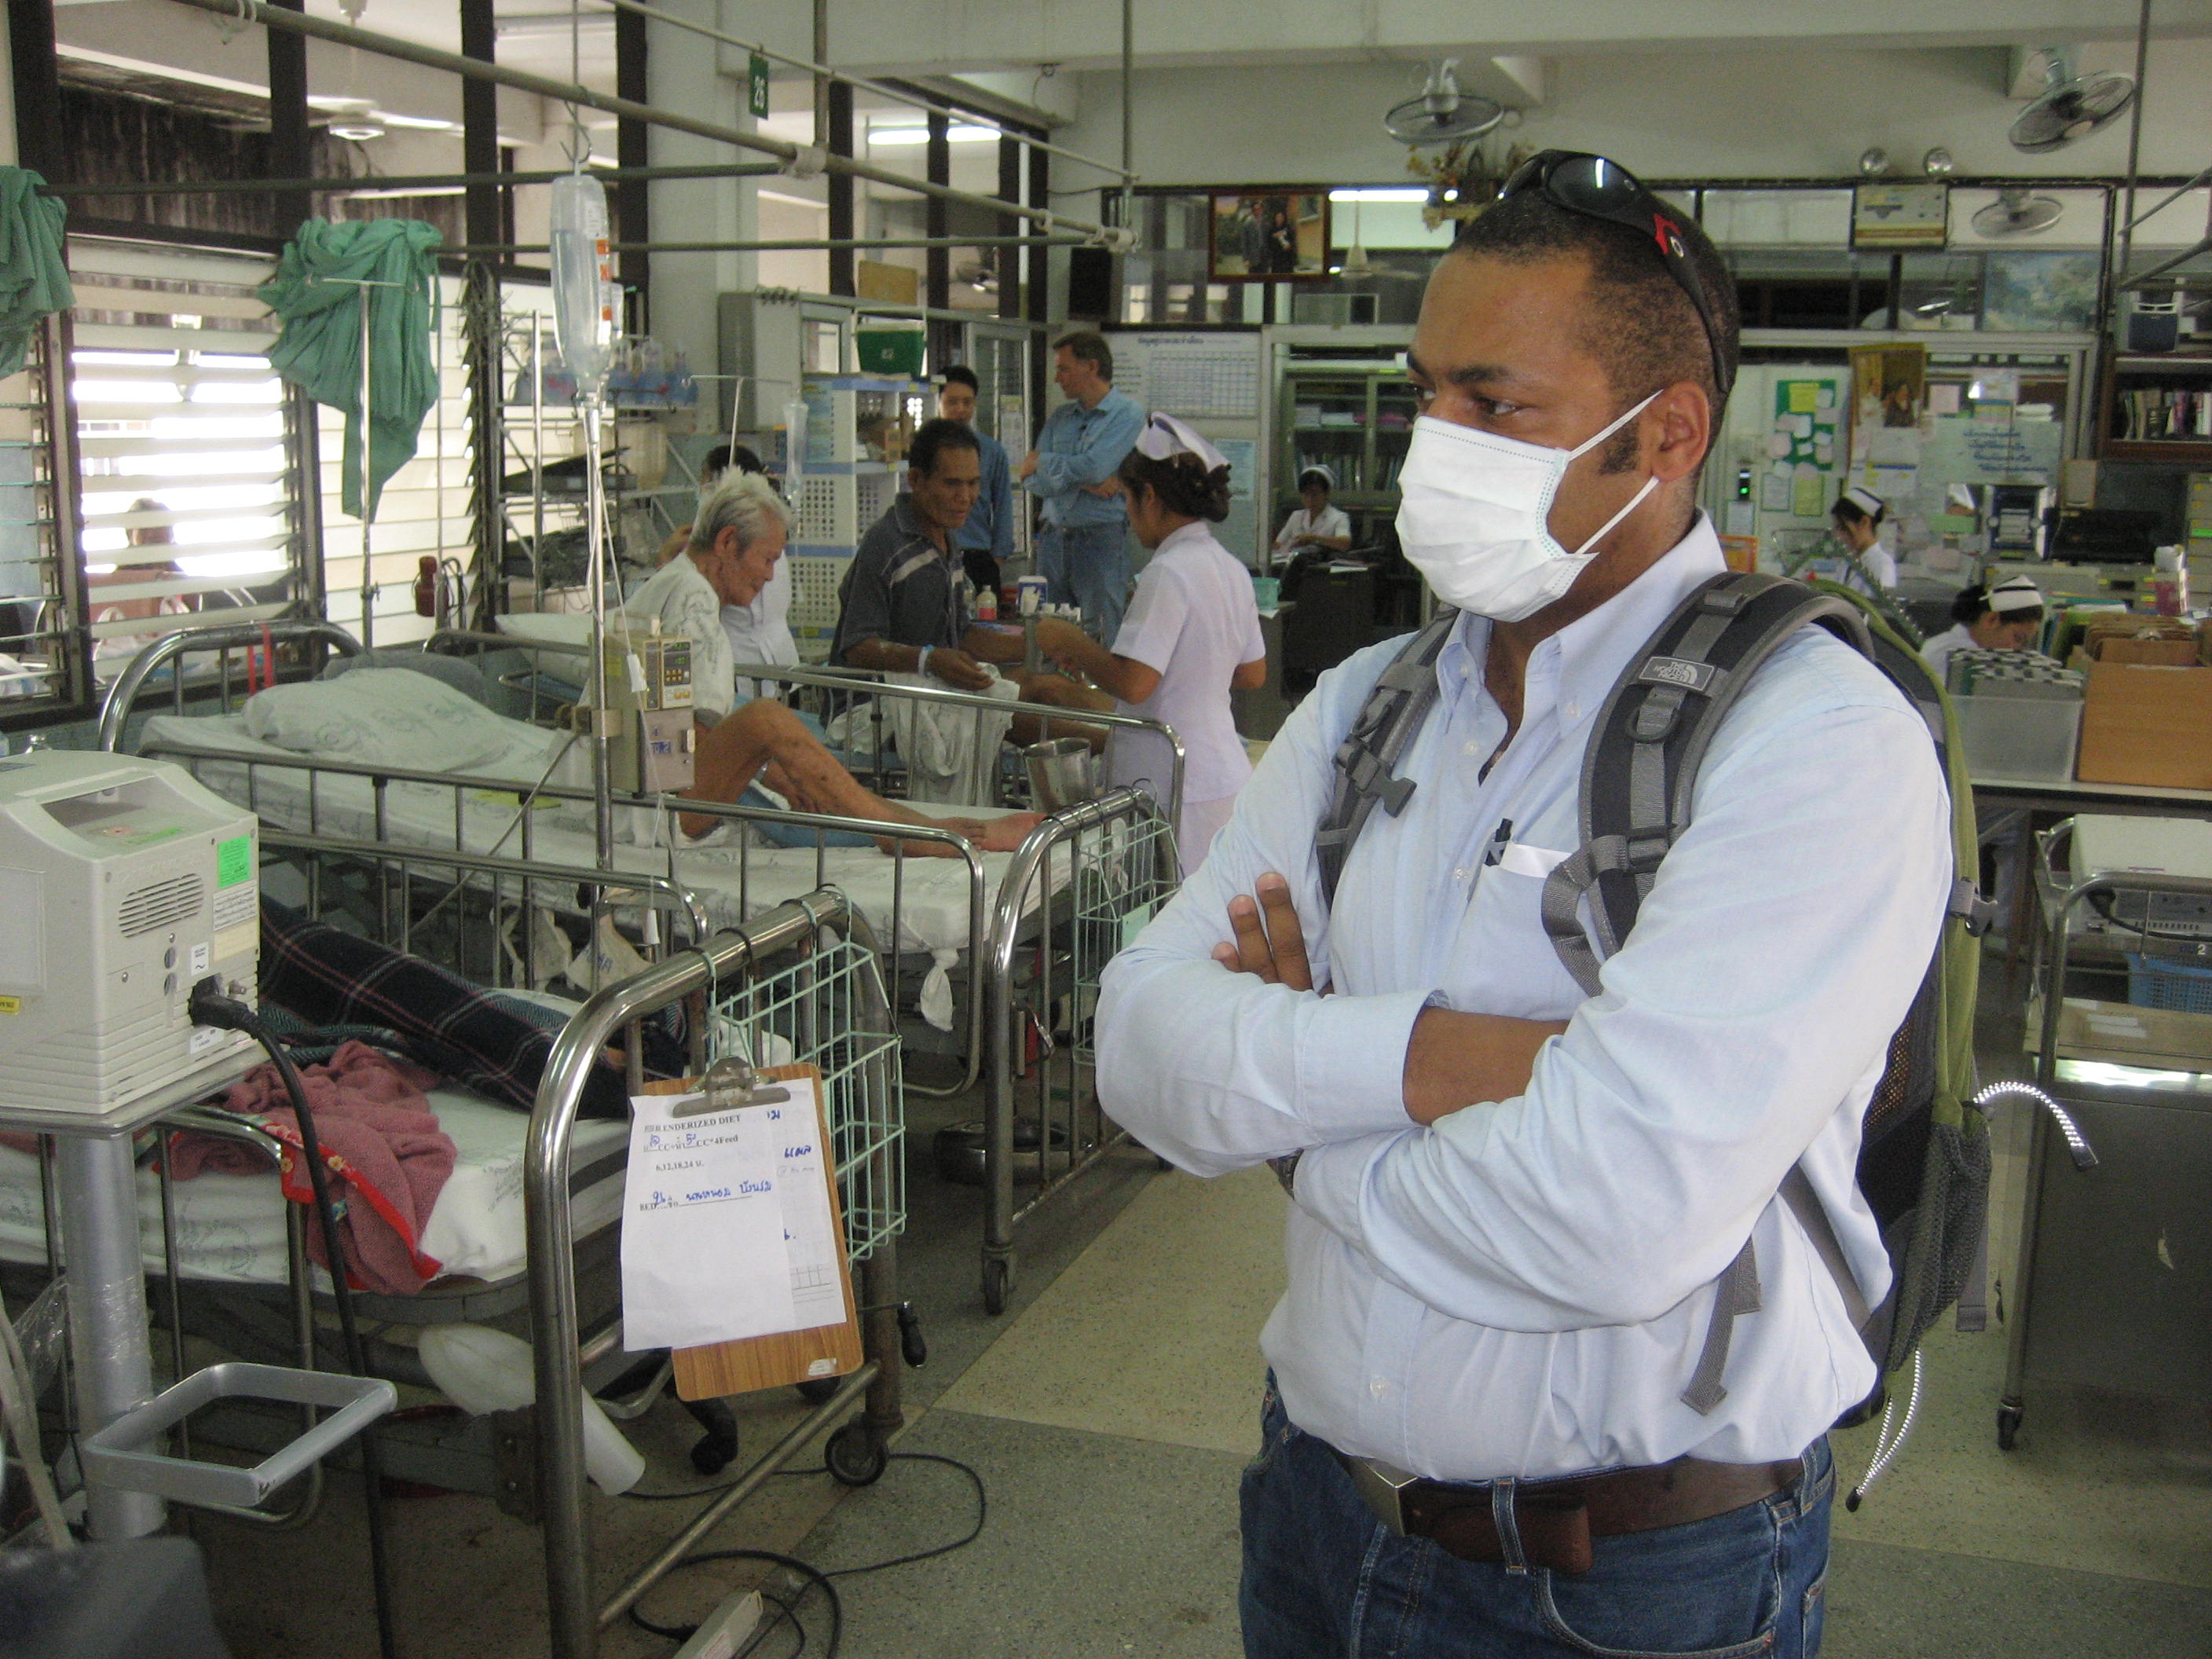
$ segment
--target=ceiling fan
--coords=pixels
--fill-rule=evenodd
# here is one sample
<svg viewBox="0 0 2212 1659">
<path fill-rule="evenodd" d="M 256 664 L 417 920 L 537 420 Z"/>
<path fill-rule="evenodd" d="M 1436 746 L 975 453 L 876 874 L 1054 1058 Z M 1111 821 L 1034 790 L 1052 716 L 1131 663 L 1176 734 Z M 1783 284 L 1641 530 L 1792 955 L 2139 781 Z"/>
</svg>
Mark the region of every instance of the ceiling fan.
<svg viewBox="0 0 2212 1659">
<path fill-rule="evenodd" d="M 2035 194 L 2030 187 L 2016 186 L 2001 189 L 1997 199 L 1974 212 L 1971 222 L 1975 232 L 1989 237 L 2008 237 L 2036 234 L 2051 228 L 2063 216 L 2063 204 L 2055 197 Z"/>
<path fill-rule="evenodd" d="M 1462 91 L 1455 76 L 1456 58 L 1443 59 L 1428 76 L 1420 94 L 1392 106 L 1384 117 L 1385 130 L 1397 141 L 1415 148 L 1449 143 L 1480 137 L 1497 126 L 1504 118 L 1505 106 L 1489 97 Z"/>
<path fill-rule="evenodd" d="M 2070 49 L 2050 46 L 2044 49 L 2046 83 L 2044 90 L 2022 111 L 2011 125 L 2008 137 L 2014 149 L 2031 154 L 2048 153 L 2065 147 L 2104 128 L 2128 109 L 2138 92 L 2133 77 L 2109 71 L 2077 72 Z"/>
</svg>

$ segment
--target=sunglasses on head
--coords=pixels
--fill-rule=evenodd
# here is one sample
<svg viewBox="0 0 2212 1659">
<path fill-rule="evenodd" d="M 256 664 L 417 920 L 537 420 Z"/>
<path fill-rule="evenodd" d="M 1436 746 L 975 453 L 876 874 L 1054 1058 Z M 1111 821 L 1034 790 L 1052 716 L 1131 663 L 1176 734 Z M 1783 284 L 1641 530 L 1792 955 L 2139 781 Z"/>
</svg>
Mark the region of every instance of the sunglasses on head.
<svg viewBox="0 0 2212 1659">
<path fill-rule="evenodd" d="M 1557 206 L 1580 216 L 1620 225 L 1652 240 L 1669 275 L 1689 299 L 1701 320 L 1711 353 L 1716 387 L 1724 399 L 1733 381 L 1723 356 L 1719 329 L 1701 280 L 1684 242 L 1680 216 L 1617 163 L 1598 155 L 1554 149 L 1542 152 L 1515 169 L 1498 191 L 1498 202 L 1534 190 Z"/>
</svg>

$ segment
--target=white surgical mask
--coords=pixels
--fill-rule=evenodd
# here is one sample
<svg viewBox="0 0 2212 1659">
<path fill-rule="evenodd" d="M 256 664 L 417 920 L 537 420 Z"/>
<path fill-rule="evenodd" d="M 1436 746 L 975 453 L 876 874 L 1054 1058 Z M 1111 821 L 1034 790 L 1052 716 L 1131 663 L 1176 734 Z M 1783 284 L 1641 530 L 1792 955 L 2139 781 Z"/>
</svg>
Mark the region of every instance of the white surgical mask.
<svg viewBox="0 0 2212 1659">
<path fill-rule="evenodd" d="M 1446 604 L 1502 623 L 1523 620 L 1563 596 L 1590 561 L 1595 544 L 1650 494 L 1658 481 L 1651 477 L 1627 503 L 1571 554 L 1548 531 L 1548 516 L 1562 478 L 1572 460 L 1603 442 L 1656 398 L 1656 392 L 1573 450 L 1534 445 L 1425 416 L 1417 418 L 1401 477 L 1401 506 L 1395 521 L 1405 555 Z"/>
</svg>

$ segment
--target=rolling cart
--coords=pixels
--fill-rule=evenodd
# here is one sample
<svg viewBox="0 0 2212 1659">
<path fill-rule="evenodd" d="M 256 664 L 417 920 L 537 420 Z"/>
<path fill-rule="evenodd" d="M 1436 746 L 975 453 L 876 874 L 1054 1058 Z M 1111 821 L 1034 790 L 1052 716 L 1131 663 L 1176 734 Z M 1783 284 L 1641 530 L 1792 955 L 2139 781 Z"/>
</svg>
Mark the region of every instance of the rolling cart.
<svg viewBox="0 0 2212 1659">
<path fill-rule="evenodd" d="M 1999 1447 L 2014 1449 L 2030 1388 L 2055 1384 L 2101 1388 L 2212 1404 L 2212 878 L 2148 870 L 2054 871 L 2051 854 L 2075 830 L 2071 819 L 2039 836 L 2036 879 L 2046 927 L 2040 941 L 2035 1080 L 2063 1109 L 2034 1121 L 2018 1257 L 2008 1290 L 2008 1363 L 1996 1420 Z M 2099 971 L 2128 978 L 2127 1000 L 2067 996 L 2069 975 Z"/>
</svg>

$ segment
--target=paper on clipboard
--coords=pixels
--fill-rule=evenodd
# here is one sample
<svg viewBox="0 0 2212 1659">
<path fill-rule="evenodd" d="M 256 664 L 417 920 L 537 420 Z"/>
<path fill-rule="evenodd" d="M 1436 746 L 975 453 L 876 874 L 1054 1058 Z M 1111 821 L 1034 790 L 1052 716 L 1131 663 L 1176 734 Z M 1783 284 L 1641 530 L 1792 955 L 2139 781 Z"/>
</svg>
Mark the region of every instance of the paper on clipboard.
<svg viewBox="0 0 2212 1659">
<path fill-rule="evenodd" d="M 785 1135 L 777 1114 L 792 1109 L 759 1106 L 688 1118 L 674 1117 L 672 1109 L 697 1096 L 635 1096 L 621 1249 L 625 1349 L 631 1352 L 701 1346 L 792 1329 L 799 1322 L 782 1195 Z M 808 1139 L 815 1118 L 808 1103 Z"/>
<path fill-rule="evenodd" d="M 793 1330 L 842 1323 L 846 1316 L 843 1285 L 844 1251 L 830 1205 L 830 1175 L 818 1130 L 823 1116 L 817 1108 L 817 1083 L 811 1078 L 787 1082 L 793 1100 L 788 1107 L 776 1109 L 782 1162 L 778 1181 L 793 1307 Z"/>
</svg>

